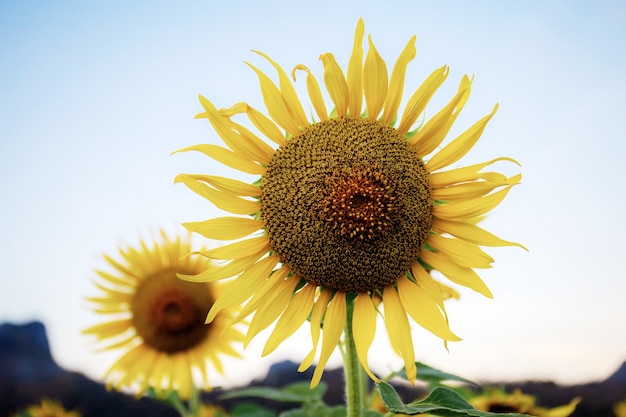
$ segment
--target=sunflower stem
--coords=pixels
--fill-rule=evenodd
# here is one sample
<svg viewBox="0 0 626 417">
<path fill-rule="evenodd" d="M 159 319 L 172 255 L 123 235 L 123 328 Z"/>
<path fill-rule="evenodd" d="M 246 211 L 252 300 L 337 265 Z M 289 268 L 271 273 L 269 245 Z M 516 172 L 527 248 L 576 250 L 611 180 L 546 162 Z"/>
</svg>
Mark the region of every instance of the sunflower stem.
<svg viewBox="0 0 626 417">
<path fill-rule="evenodd" d="M 354 303 L 355 302 L 351 301 L 347 303 L 347 314 L 344 332 L 345 334 L 343 358 L 344 366 L 345 389 L 347 413 L 347 417 L 363 417 L 364 385 L 364 373 L 357 356 L 352 327 L 352 322 Z"/>
</svg>

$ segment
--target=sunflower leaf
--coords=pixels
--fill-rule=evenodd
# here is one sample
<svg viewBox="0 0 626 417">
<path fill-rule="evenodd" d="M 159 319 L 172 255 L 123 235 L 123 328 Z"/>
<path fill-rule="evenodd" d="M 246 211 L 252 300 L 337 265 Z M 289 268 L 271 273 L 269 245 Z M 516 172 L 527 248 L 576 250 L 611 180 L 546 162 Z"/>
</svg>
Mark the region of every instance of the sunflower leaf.
<svg viewBox="0 0 626 417">
<path fill-rule="evenodd" d="M 256 387 L 246 388 L 226 393 L 220 396 L 221 399 L 229 399 L 247 397 L 257 397 L 280 402 L 291 403 L 306 403 L 310 402 L 321 401 L 323 396 L 326 391 L 326 384 L 321 384 L 312 390 L 308 388 L 310 383 L 297 383 L 291 384 L 279 389 L 270 387 Z"/>
<path fill-rule="evenodd" d="M 409 415 L 430 414 L 428 415 L 447 417 L 488 417 L 501 415 L 502 414 L 476 410 L 464 399 L 451 389 L 441 386 L 436 388 L 425 398 L 420 401 L 404 404 L 393 387 L 389 384 L 385 382 L 379 382 L 377 387 L 384 405 L 390 412 Z M 526 414 L 505 414 L 510 417 L 528 417 Z"/>
</svg>

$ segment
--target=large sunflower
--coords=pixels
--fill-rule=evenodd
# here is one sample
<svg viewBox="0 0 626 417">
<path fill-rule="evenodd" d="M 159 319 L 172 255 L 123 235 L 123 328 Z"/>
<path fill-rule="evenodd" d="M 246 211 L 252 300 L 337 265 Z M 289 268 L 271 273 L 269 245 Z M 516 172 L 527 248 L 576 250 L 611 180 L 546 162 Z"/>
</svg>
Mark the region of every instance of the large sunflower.
<svg viewBox="0 0 626 417">
<path fill-rule="evenodd" d="M 100 291 L 100 296 L 87 298 L 95 312 L 106 316 L 107 320 L 101 324 L 85 329 L 84 333 L 96 336 L 105 349 L 122 349 L 126 352 L 111 366 L 106 376 L 108 385 L 116 388 L 133 387 L 140 396 L 150 386 L 161 396 L 175 389 L 182 398 L 189 398 L 196 383 L 201 387 L 207 384 L 207 366 L 210 362 L 218 372 L 223 373 L 220 355 L 240 356 L 231 344 L 243 341 L 243 334 L 233 326 L 225 326 L 229 320 L 230 312 L 224 311 L 209 325 L 204 324 L 204 318 L 222 292 L 220 285 L 215 283 L 191 283 L 178 279 L 177 274 L 197 274 L 211 268 L 207 258 L 186 256 L 191 252 L 190 237 L 172 239 L 162 232 L 160 241 L 156 241 L 151 247 L 142 241 L 138 248 L 120 249 L 121 260 L 116 260 L 109 256 L 103 256 L 115 272 L 97 271 L 95 284 Z M 199 382 L 194 381 L 195 368 L 202 378 Z"/>
<path fill-rule="evenodd" d="M 334 107 L 329 113 L 316 78 L 305 65 L 297 65 L 292 72 L 293 80 L 298 70 L 306 72 L 306 88 L 318 121 L 310 122 L 286 72 L 268 56 L 257 51 L 277 71 L 278 85 L 254 65 L 248 64 L 257 75 L 269 117 L 243 102 L 220 110 L 206 98 L 199 96 L 205 111 L 196 117 L 207 118 L 228 148 L 207 144 L 192 146 L 181 151 L 199 151 L 234 169 L 262 177 L 252 184 L 218 176 L 181 174 L 175 179 L 234 216 L 184 224 L 190 230 L 211 239 L 238 241 L 203 252 L 206 257 L 229 262 L 195 276 L 183 276 L 186 280 L 211 282 L 230 277 L 237 277 L 207 315 L 210 323 L 222 309 L 246 302 L 239 319 L 254 312 L 245 342 L 278 319 L 262 353 L 270 353 L 309 318 L 313 347 L 299 369 L 308 369 L 321 349 L 311 385 L 318 383 L 325 365 L 341 337 L 348 308 L 353 308 L 353 331 L 359 360 L 370 376 L 376 378 L 369 369 L 367 355 L 375 334 L 377 312 L 382 313 L 392 346 L 404 359 L 408 378 L 413 381 L 417 374 L 408 316 L 446 342 L 460 339 L 450 331 L 443 302 L 445 294 L 455 294 L 432 278 L 429 271 L 435 269 L 454 282 L 491 298 L 491 293 L 473 268 L 490 268 L 493 259 L 479 247 L 518 245 L 501 239 L 476 225 L 483 215 L 498 205 L 521 177 L 481 171 L 497 161 L 516 161 L 503 157 L 461 168 L 445 169 L 463 157 L 477 141 L 497 108 L 444 146 L 440 146 L 470 95 L 471 80 L 464 75 L 454 98 L 427 122 L 417 123 L 431 97 L 448 76 L 447 66 L 435 70 L 409 99 L 401 116 L 397 118 L 408 64 L 415 56 L 415 36 L 407 43 L 388 78 L 387 66 L 368 37 L 369 49 L 363 62 L 364 24 L 359 20 L 346 76 L 331 53 L 321 54 L 324 82 Z M 261 136 L 233 119 L 243 112 Z M 277 150 L 265 143 L 261 135 L 278 145 Z"/>
</svg>

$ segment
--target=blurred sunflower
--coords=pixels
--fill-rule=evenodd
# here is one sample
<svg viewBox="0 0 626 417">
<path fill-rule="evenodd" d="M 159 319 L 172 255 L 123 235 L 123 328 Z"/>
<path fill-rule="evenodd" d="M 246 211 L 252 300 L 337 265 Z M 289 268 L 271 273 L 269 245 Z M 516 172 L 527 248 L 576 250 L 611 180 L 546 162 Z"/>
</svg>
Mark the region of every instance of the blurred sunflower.
<svg viewBox="0 0 626 417">
<path fill-rule="evenodd" d="M 507 393 L 501 389 L 493 389 L 473 398 L 468 401 L 478 410 L 499 413 L 520 413 L 540 417 L 567 417 L 573 413 L 581 399 L 577 397 L 568 404 L 553 408 L 549 408 L 541 407 L 536 404 L 536 398 L 517 389 L 512 393 Z"/>
<path fill-rule="evenodd" d="M 180 150 L 199 151 L 232 168 L 262 177 L 252 184 L 213 175 L 179 174 L 176 179 L 233 216 L 187 223 L 183 226 L 210 239 L 238 241 L 203 252 L 206 257 L 229 262 L 197 275 L 180 276 L 191 281 L 212 281 L 237 276 L 223 297 L 217 299 L 206 319 L 210 323 L 222 309 L 247 301 L 238 319 L 254 312 L 245 343 L 277 320 L 262 354 L 268 354 L 310 318 L 313 347 L 299 369 L 307 369 L 321 350 L 311 385 L 319 382 L 325 365 L 341 337 L 348 308 L 353 308 L 353 330 L 358 358 L 370 377 L 377 379 L 368 366 L 367 355 L 375 334 L 377 313 L 382 313 L 392 346 L 403 357 L 408 378 L 413 382 L 417 374 L 408 316 L 445 341 L 460 340 L 449 328 L 443 299 L 457 292 L 436 282 L 428 271 L 435 269 L 454 282 L 491 298 L 492 294 L 473 268 L 490 268 L 493 259 L 479 247 L 519 245 L 499 238 L 476 225 L 482 216 L 498 205 L 521 177 L 481 171 L 497 161 L 516 162 L 504 157 L 460 168 L 450 168 L 474 146 L 498 107 L 441 148 L 443 141 L 470 95 L 471 80 L 464 75 L 454 98 L 428 121 L 418 121 L 430 99 L 449 74 L 446 65 L 434 71 L 409 99 L 404 112 L 398 117 L 407 66 L 415 55 L 415 36 L 406 44 L 388 78 L 387 66 L 368 37 L 369 50 L 363 59 L 364 24 L 359 20 L 346 76 L 331 53 L 321 54 L 326 89 L 335 107 L 329 114 L 318 83 L 307 67 L 297 64 L 291 75 L 304 70 L 309 98 L 319 121 L 309 121 L 288 74 L 268 56 L 257 51 L 277 71 L 278 85 L 254 65 L 248 64 L 257 75 L 269 117 L 243 102 L 221 110 L 200 95 L 204 112 L 195 117 L 207 119 L 228 148 L 205 143 Z M 256 134 L 233 119 L 243 112 L 259 133 L 279 146 L 276 150 Z M 375 300 L 382 300 L 383 313 Z M 240 240 L 258 231 L 262 233 Z"/>
<path fill-rule="evenodd" d="M 67 411 L 60 402 L 49 399 L 42 399 L 41 404 L 31 405 L 27 407 L 24 411 L 18 414 L 14 415 L 16 417 L 26 415 L 30 417 L 81 417 L 81 413 L 77 411 Z"/>
<path fill-rule="evenodd" d="M 626 417 L 626 400 L 625 400 L 615 404 L 613 409 L 616 417 Z"/>
<path fill-rule="evenodd" d="M 156 241 L 150 248 L 143 240 L 137 248 L 130 247 L 120 250 L 121 261 L 105 255 L 105 259 L 113 269 L 113 273 L 98 270 L 95 284 L 100 291 L 100 296 L 87 298 L 93 311 L 107 317 L 106 321 L 84 330 L 85 334 L 93 335 L 104 345 L 103 349 L 122 349 L 126 352 L 113 364 L 105 376 L 108 387 L 119 389 L 126 387 L 137 387 L 137 395 L 142 395 L 150 386 L 159 395 L 165 395 L 172 390 L 177 390 L 180 398 L 188 399 L 194 388 L 194 370 L 199 371 L 202 386 L 207 385 L 207 366 L 210 362 L 218 372 L 223 373 L 220 355 L 240 356 L 231 344 L 243 341 L 243 334 L 233 326 L 226 327 L 230 312 L 224 311 L 209 326 L 204 323 L 205 316 L 221 293 L 221 287 L 214 283 L 191 283 L 178 279 L 177 274 L 196 274 L 211 268 L 206 258 L 186 256 L 191 252 L 190 237 L 171 239 L 162 231 L 160 241 Z"/>
</svg>

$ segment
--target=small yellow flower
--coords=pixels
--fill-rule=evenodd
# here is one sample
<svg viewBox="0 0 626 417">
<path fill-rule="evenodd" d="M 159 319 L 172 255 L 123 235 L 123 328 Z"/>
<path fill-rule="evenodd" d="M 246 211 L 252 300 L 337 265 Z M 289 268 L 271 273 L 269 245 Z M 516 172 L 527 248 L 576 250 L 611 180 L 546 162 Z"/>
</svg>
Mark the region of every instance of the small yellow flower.
<svg viewBox="0 0 626 417">
<path fill-rule="evenodd" d="M 370 377 L 376 380 L 368 365 L 368 352 L 376 332 L 377 315 L 382 314 L 392 346 L 403 357 L 408 378 L 413 382 L 417 374 L 409 318 L 445 341 L 461 340 L 450 329 L 443 299 L 459 295 L 455 290 L 434 280 L 429 271 L 437 270 L 453 282 L 491 298 L 491 292 L 474 269 L 491 267 L 493 260 L 480 246 L 522 245 L 501 239 L 476 225 L 479 220 L 502 201 L 512 187 L 520 182 L 521 175 L 508 176 L 482 170 L 498 161 L 517 162 L 505 156 L 460 168 L 455 163 L 473 147 L 499 106 L 448 143 L 443 142 L 469 97 L 472 81 L 464 75 L 452 100 L 426 122 L 420 119 L 429 101 L 448 76 L 448 66 L 436 69 L 410 97 L 403 112 L 399 113 L 407 67 L 416 54 L 414 36 L 404 48 L 390 73 L 369 36 L 367 55 L 363 52 L 364 24 L 359 20 L 346 73 L 341 69 L 331 52 L 320 55 L 324 83 L 334 107 L 329 113 L 317 80 L 307 66 L 297 65 L 290 74 L 295 81 L 297 71 L 306 73 L 306 87 L 317 121 L 310 122 L 287 73 L 269 57 L 257 51 L 277 71 L 278 85 L 254 65 L 248 64 L 257 75 L 269 117 L 244 102 L 220 109 L 202 95 L 199 99 L 205 111 L 197 116 L 208 120 L 227 147 L 205 144 L 188 147 L 181 151 L 199 151 L 225 165 L 262 178 L 250 184 L 238 180 L 212 175 L 181 174 L 175 179 L 233 216 L 186 223 L 186 228 L 210 239 L 238 241 L 203 252 L 206 257 L 229 262 L 200 274 L 182 277 L 191 281 L 215 281 L 236 276 L 225 295 L 217 300 L 206 319 L 211 323 L 222 309 L 247 302 L 238 320 L 254 312 L 245 343 L 276 321 L 262 354 L 270 353 L 310 318 L 312 348 L 299 369 L 307 369 L 320 354 L 311 385 L 319 383 L 324 367 L 342 336 L 348 303 L 354 303 L 353 328 L 358 358 Z M 234 120 L 244 113 L 256 132 Z M 276 150 L 260 137 L 276 143 Z"/>
<path fill-rule="evenodd" d="M 235 328 L 225 326 L 231 314 L 227 310 L 208 325 L 204 323 L 205 316 L 221 293 L 221 286 L 214 283 L 191 283 L 178 279 L 177 274 L 197 274 L 212 267 L 206 258 L 188 256 L 191 251 L 190 237 L 171 239 L 163 232 L 160 241 L 155 242 L 152 247 L 142 241 L 138 248 L 120 249 L 120 261 L 105 255 L 106 260 L 114 272 L 96 271 L 98 277 L 95 283 L 101 294 L 97 297 L 86 298 L 92 305 L 93 311 L 106 317 L 106 322 L 86 329 L 84 333 L 96 336 L 105 349 L 122 349 L 126 352 L 111 366 L 106 376 L 108 386 L 118 389 L 132 386 L 140 396 L 151 386 L 160 395 L 164 395 L 175 389 L 182 398 L 189 398 L 194 386 L 194 369 L 199 371 L 201 378 L 199 384 L 203 386 L 208 383 L 207 364 L 211 363 L 218 372 L 223 373 L 220 355 L 241 356 L 231 345 L 243 341 L 243 334 Z"/>
<path fill-rule="evenodd" d="M 228 417 L 228 413 L 220 407 L 209 404 L 204 403 L 200 405 L 199 412 L 199 417 Z"/>
<path fill-rule="evenodd" d="M 41 404 L 33 405 L 28 406 L 25 411 L 29 417 L 81 417 L 81 413 L 77 411 L 67 411 L 59 401 L 54 401 L 50 399 L 42 399 Z M 17 417 L 18 413 L 13 416 Z"/>
<path fill-rule="evenodd" d="M 625 400 L 615 404 L 613 409 L 616 417 L 626 417 L 626 400 Z"/>
<path fill-rule="evenodd" d="M 568 404 L 553 408 L 549 408 L 541 407 L 536 404 L 536 398 L 528 394 L 524 394 L 521 390 L 517 389 L 512 393 L 506 393 L 504 390 L 494 389 L 484 394 L 474 397 L 469 401 L 477 410 L 501 413 L 518 413 L 527 414 L 538 417 L 567 417 L 573 413 L 581 399 L 577 397 Z"/>
</svg>

